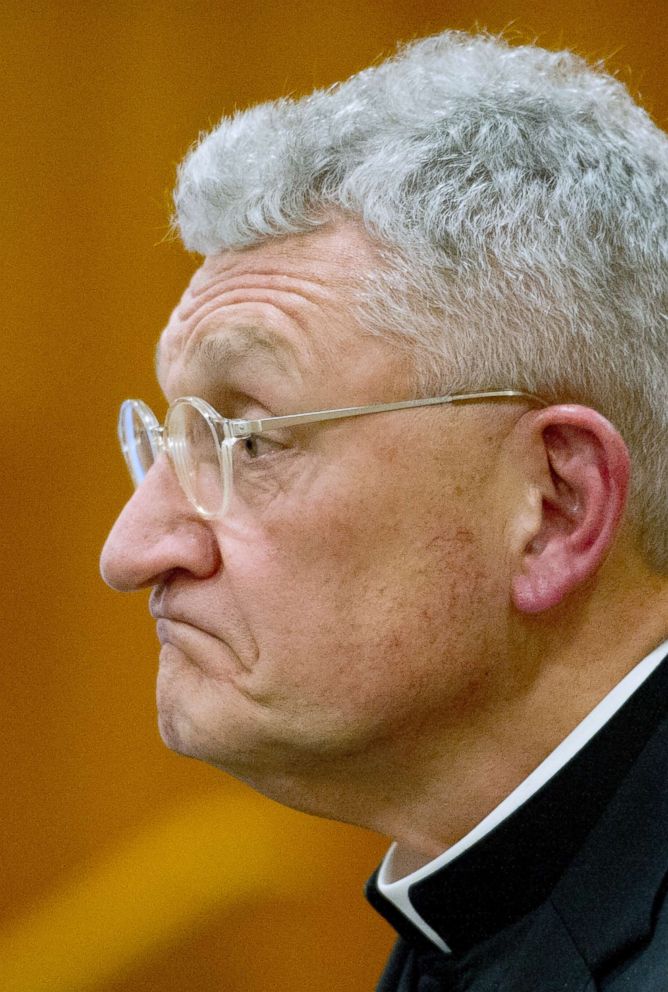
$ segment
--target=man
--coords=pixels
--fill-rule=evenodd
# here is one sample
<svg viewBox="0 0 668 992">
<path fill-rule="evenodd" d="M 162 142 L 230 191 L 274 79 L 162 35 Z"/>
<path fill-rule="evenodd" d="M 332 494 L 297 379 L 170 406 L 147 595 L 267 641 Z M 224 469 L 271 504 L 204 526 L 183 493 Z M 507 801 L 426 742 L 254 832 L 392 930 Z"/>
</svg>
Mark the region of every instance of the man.
<svg viewBox="0 0 668 992">
<path fill-rule="evenodd" d="M 192 151 L 179 172 L 176 224 L 187 247 L 206 256 L 159 340 L 157 374 L 170 407 L 164 428 L 140 400 L 124 403 L 120 438 L 136 487 L 102 551 L 102 575 L 117 590 L 152 587 L 151 608 L 162 644 L 158 682 L 159 728 L 168 747 L 215 764 L 289 806 L 380 830 L 396 840 L 368 889 L 369 898 L 402 935 L 380 986 L 381 990 L 668 990 L 668 720 L 668 608 L 666 342 L 668 234 L 668 141 L 615 80 L 568 54 L 508 46 L 496 38 L 447 33 L 410 46 L 393 59 L 302 101 L 280 100 L 227 119 Z"/>
</svg>

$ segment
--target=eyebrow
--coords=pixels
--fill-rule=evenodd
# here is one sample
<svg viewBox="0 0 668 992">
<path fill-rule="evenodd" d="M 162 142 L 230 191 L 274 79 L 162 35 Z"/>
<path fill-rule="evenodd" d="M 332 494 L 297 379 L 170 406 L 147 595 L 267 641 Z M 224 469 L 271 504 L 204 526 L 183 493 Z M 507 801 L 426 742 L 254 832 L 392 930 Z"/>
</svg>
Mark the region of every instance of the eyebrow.
<svg viewBox="0 0 668 992">
<path fill-rule="evenodd" d="M 188 347 L 185 356 L 188 372 L 197 376 L 222 378 L 232 373 L 237 366 L 252 360 L 254 365 L 277 370 L 291 377 L 299 376 L 300 365 L 298 353 L 291 343 L 255 325 L 233 327 L 224 333 L 213 333 L 199 339 L 192 348 Z M 155 355 L 155 367 L 158 380 L 160 376 L 162 356 L 160 340 L 158 342 Z"/>
</svg>

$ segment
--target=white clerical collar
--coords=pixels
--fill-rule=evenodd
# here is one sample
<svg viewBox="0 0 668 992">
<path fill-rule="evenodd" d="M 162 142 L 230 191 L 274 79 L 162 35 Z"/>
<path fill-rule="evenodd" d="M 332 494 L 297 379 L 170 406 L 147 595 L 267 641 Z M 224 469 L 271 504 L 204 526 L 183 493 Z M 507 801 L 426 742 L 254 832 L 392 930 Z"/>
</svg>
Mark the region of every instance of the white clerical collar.
<svg viewBox="0 0 668 992">
<path fill-rule="evenodd" d="M 653 672 L 668 653 L 667 639 L 641 661 L 617 684 L 527 778 L 522 781 L 511 793 L 466 835 L 436 858 L 405 876 L 395 880 L 397 844 L 392 844 L 380 867 L 376 882 L 379 892 L 390 902 L 431 941 L 444 952 L 449 953 L 448 946 L 417 912 L 411 901 L 409 891 L 411 887 L 452 862 L 497 827 L 556 775 L 602 728 Z"/>
</svg>

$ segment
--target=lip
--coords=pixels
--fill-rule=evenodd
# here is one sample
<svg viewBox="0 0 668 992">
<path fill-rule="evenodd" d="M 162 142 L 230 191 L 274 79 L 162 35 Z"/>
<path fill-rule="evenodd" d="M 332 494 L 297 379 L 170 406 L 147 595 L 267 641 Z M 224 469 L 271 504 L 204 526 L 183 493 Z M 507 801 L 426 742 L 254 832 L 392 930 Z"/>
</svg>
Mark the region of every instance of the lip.
<svg viewBox="0 0 668 992">
<path fill-rule="evenodd" d="M 149 609 L 152 616 L 156 622 L 156 634 L 161 645 L 170 644 L 198 653 L 204 649 L 208 654 L 212 649 L 212 644 L 205 648 L 206 639 L 211 638 L 224 648 L 229 650 L 230 646 L 227 639 L 200 622 L 191 614 L 162 607 L 158 604 L 151 603 Z"/>
<path fill-rule="evenodd" d="M 198 623 L 196 619 L 185 612 L 183 612 L 168 608 L 161 600 L 160 597 L 152 595 L 149 602 L 149 611 L 151 615 L 156 621 L 156 626 L 159 638 L 162 644 L 166 638 L 167 629 L 169 623 L 176 623 L 183 624 L 202 633 L 212 636 L 216 636 L 202 624 Z"/>
<path fill-rule="evenodd" d="M 169 640 L 169 632 L 172 624 L 177 624 L 185 626 L 199 633 L 215 637 L 216 635 L 192 619 L 175 613 L 156 612 L 150 611 L 156 622 L 156 629 L 160 642 L 164 643 Z"/>
<path fill-rule="evenodd" d="M 176 623 L 184 624 L 187 622 L 180 620 L 176 620 L 171 617 L 160 616 L 156 618 L 156 632 L 161 645 L 172 642 L 172 631 L 171 624 Z M 193 624 L 185 624 L 191 628 L 199 630 L 201 628 L 193 628 Z"/>
<path fill-rule="evenodd" d="M 188 623 L 192 626 L 196 626 L 186 612 L 176 609 L 165 601 L 165 597 L 157 594 L 155 590 L 151 594 L 149 601 L 149 612 L 156 621 L 165 620 Z"/>
<path fill-rule="evenodd" d="M 219 654 L 222 650 L 226 655 L 229 650 L 227 644 L 197 625 L 180 617 L 160 615 L 156 619 L 156 632 L 161 648 L 168 646 L 176 648 L 187 656 L 191 664 L 200 669 L 206 674 L 212 674 L 218 671 L 220 662 Z M 217 642 L 217 647 L 211 644 L 211 637 Z"/>
<path fill-rule="evenodd" d="M 189 665 L 200 670 L 204 676 L 220 681 L 233 682 L 243 674 L 245 667 L 227 641 L 190 620 L 171 613 L 168 615 L 155 613 L 157 636 L 162 650 L 167 647 L 175 648 L 187 658 Z M 211 638 L 217 643 L 212 645 Z"/>
<path fill-rule="evenodd" d="M 175 612 L 169 609 L 166 600 L 164 588 L 159 589 L 156 587 L 151 592 L 149 599 L 149 612 L 155 620 L 171 618 L 171 614 Z"/>
<path fill-rule="evenodd" d="M 237 640 L 230 629 L 217 631 L 211 627 L 209 623 L 201 622 L 195 612 L 186 608 L 180 609 L 177 604 L 169 601 L 162 590 L 156 588 L 152 591 L 149 601 L 149 612 L 156 622 L 156 632 L 161 645 L 170 644 L 181 647 L 196 654 L 203 652 L 209 655 L 213 647 L 210 642 L 206 643 L 206 639 L 211 638 L 218 643 L 218 650 L 223 650 L 226 654 L 232 652 L 242 670 L 248 667 L 238 655 L 234 647 Z"/>
</svg>

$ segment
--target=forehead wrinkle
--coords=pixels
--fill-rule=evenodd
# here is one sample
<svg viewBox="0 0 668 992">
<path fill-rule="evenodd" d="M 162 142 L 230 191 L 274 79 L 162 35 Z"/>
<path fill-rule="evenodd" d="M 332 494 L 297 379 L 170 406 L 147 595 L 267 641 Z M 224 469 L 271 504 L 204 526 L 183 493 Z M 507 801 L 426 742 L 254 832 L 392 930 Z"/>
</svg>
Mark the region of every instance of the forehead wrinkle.
<svg viewBox="0 0 668 992">
<path fill-rule="evenodd" d="M 222 386 L 227 380 L 239 374 L 240 367 L 245 366 L 253 371 L 260 370 L 278 372 L 292 380 L 303 381 L 298 354 L 290 342 L 274 335 L 263 327 L 253 324 L 240 324 L 222 329 L 207 328 L 208 333 L 199 335 L 196 340 L 190 339 L 180 356 L 181 368 L 179 375 L 182 391 L 191 392 L 204 388 L 214 380 Z M 159 368 L 163 360 L 159 341 L 156 356 Z M 161 382 L 165 391 L 165 384 Z"/>
<path fill-rule="evenodd" d="M 216 304 L 237 291 L 260 291 L 311 304 L 327 302 L 329 295 L 327 291 L 333 289 L 339 292 L 349 286 L 350 279 L 345 279 L 335 270 L 323 276 L 311 271 L 297 275 L 293 272 L 263 266 L 251 267 L 236 260 L 234 264 L 215 273 L 205 272 L 206 264 L 195 274 L 174 313 L 181 323 L 191 322 L 199 310 L 205 310 L 202 316 L 211 311 L 206 307 L 210 303 Z"/>
<path fill-rule="evenodd" d="M 287 374 L 298 372 L 301 376 L 304 371 L 304 361 L 312 363 L 314 359 L 310 339 L 309 319 L 298 304 L 317 305 L 302 294 L 296 292 L 280 291 L 280 307 L 277 303 L 275 289 L 268 300 L 256 291 L 253 300 L 246 299 L 247 285 L 239 290 L 239 299 L 235 299 L 235 289 L 227 289 L 222 300 L 220 290 L 216 285 L 194 307 L 178 304 L 156 346 L 155 365 L 157 381 L 162 384 L 166 366 L 174 363 L 180 355 L 184 361 L 196 360 L 196 354 L 199 343 L 211 338 L 229 342 L 217 345 L 216 361 L 224 348 L 229 356 L 229 361 L 241 361 L 252 348 L 267 358 L 273 358 L 275 366 Z M 257 303 L 277 311 L 282 318 L 287 317 L 302 333 L 299 349 L 287 338 L 266 328 L 260 323 L 238 323 L 234 324 L 232 312 L 225 313 L 226 309 L 248 303 Z M 221 325 L 219 329 L 215 328 L 219 317 Z"/>
<path fill-rule="evenodd" d="M 256 302 L 266 306 L 274 306 L 283 316 L 287 316 L 303 336 L 299 343 L 299 351 L 291 356 L 302 372 L 307 367 L 298 360 L 303 358 L 308 365 L 321 365 L 319 358 L 331 357 L 330 352 L 337 350 L 327 336 L 322 336 L 314 353 L 311 338 L 316 322 L 308 309 L 322 307 L 332 303 L 331 292 L 339 296 L 338 302 L 351 302 L 351 273 L 341 269 L 349 253 L 345 249 L 333 260 L 326 251 L 321 258 L 311 245 L 314 236 L 309 236 L 309 249 L 301 260 L 284 251 L 284 246 L 264 246 L 259 257 L 253 250 L 209 256 L 192 276 L 190 283 L 173 313 L 158 344 L 156 356 L 156 374 L 161 384 L 170 366 L 178 362 L 195 338 L 200 338 L 202 320 L 207 322 L 215 311 L 236 303 Z M 275 258 L 267 258 L 268 251 L 274 254 Z M 254 300 L 247 299 L 248 294 L 254 295 Z M 319 320 L 327 319 L 324 312 Z"/>
<path fill-rule="evenodd" d="M 296 369 L 296 355 L 290 344 L 266 332 L 263 328 L 251 325 L 233 327 L 224 333 L 214 333 L 200 337 L 184 352 L 184 361 L 188 367 L 194 365 L 207 374 L 212 370 L 221 378 L 240 364 L 251 361 L 272 367 L 289 376 L 294 376 Z"/>
</svg>

